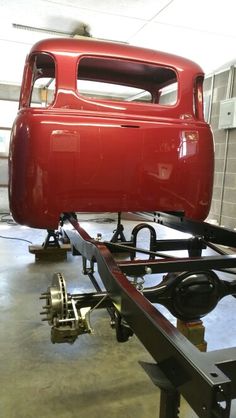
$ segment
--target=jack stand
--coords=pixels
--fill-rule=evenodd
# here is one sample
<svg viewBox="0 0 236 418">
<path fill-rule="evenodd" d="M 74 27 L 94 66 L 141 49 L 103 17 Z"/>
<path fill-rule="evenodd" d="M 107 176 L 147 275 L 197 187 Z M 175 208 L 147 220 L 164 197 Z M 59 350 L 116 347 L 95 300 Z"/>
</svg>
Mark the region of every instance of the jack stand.
<svg viewBox="0 0 236 418">
<path fill-rule="evenodd" d="M 126 239 L 123 232 L 124 230 L 124 228 L 122 224 L 121 223 L 121 212 L 118 212 L 118 217 L 117 226 L 116 230 L 113 231 L 114 233 L 111 239 L 111 242 L 116 243 L 120 241 L 121 242 L 126 242 Z"/>
<path fill-rule="evenodd" d="M 52 230 L 47 230 L 48 233 L 45 241 L 42 245 L 44 249 L 51 248 L 60 248 L 59 240 L 58 239 L 58 235 L 56 231 Z"/>
<path fill-rule="evenodd" d="M 35 260 L 38 261 L 44 260 L 52 261 L 56 261 L 65 260 L 67 256 L 67 252 L 72 250 L 71 249 L 71 245 L 69 244 L 61 244 L 60 245 L 57 231 L 51 230 L 47 230 L 48 233 L 44 242 L 41 246 L 39 245 L 30 245 L 29 248 L 29 252 L 33 254 L 35 254 Z"/>
<path fill-rule="evenodd" d="M 177 324 L 176 326 L 179 331 L 195 346 L 202 352 L 206 352 L 207 350 L 207 342 L 204 340 L 205 328 L 202 321 L 201 320 L 191 321 L 188 322 L 177 319 Z"/>
<path fill-rule="evenodd" d="M 163 372 L 157 364 L 148 363 L 144 362 L 139 362 L 146 372 L 152 381 L 160 390 L 160 399 L 159 418 L 179 418 L 180 398 L 181 400 L 180 394 L 176 387 L 171 383 Z M 207 348 L 207 344 L 204 338 L 205 328 L 201 320 L 187 322 L 177 319 L 177 329 L 194 345 L 201 351 L 205 353 Z"/>
<path fill-rule="evenodd" d="M 140 361 L 140 364 L 148 375 L 152 381 L 160 390 L 160 399 L 159 418 L 179 418 L 180 396 L 179 392 L 172 384 L 165 375 L 157 364 L 144 362 Z"/>
</svg>

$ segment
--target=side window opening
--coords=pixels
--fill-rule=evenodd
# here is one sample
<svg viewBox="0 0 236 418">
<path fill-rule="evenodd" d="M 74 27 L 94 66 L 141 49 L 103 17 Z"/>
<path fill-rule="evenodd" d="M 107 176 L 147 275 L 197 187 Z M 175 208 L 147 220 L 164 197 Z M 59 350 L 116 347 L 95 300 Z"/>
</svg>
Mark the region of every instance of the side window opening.
<svg viewBox="0 0 236 418">
<path fill-rule="evenodd" d="M 200 76 L 196 78 L 193 90 L 193 111 L 196 118 L 200 120 L 204 120 L 203 98 L 203 78 L 204 77 Z"/>
<path fill-rule="evenodd" d="M 29 106 L 32 107 L 48 107 L 53 103 L 55 94 L 55 64 L 54 60 L 50 55 L 45 53 L 35 54 L 31 57 L 32 75 L 32 83 L 31 96 Z"/>
<path fill-rule="evenodd" d="M 82 57 L 79 62 L 77 76 L 77 90 L 80 95 L 90 99 L 134 102 L 165 105 L 171 106 L 176 104 L 178 95 L 177 75 L 175 71 L 169 68 L 163 67 L 158 65 L 122 59 L 94 57 Z M 174 92 L 171 96 L 167 96 L 168 90 L 171 87 Z"/>
</svg>

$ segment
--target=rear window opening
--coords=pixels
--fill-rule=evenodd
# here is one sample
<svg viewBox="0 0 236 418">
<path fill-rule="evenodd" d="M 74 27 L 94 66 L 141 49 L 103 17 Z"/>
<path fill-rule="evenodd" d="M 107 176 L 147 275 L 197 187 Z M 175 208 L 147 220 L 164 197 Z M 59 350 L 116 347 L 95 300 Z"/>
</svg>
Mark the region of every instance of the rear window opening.
<svg viewBox="0 0 236 418">
<path fill-rule="evenodd" d="M 93 81 L 83 80 L 77 79 L 77 88 L 80 94 L 84 96 L 88 97 L 92 99 L 104 99 L 124 101 L 152 102 L 152 97 L 151 93 L 145 90 L 120 84 L 114 84 L 110 83 Z"/>
<path fill-rule="evenodd" d="M 160 89 L 159 94 L 159 104 L 164 105 L 175 105 L 177 101 L 177 97 L 178 93 L 177 89 L 178 87 L 177 82 L 174 82 Z"/>
<path fill-rule="evenodd" d="M 77 76 L 77 89 L 79 94 L 87 98 L 99 100 L 107 100 L 133 102 L 149 103 L 172 106 L 176 104 L 178 95 L 178 89 L 177 76 L 174 70 L 161 66 L 134 61 L 110 58 L 90 57 L 84 57 L 79 60 Z"/>
</svg>

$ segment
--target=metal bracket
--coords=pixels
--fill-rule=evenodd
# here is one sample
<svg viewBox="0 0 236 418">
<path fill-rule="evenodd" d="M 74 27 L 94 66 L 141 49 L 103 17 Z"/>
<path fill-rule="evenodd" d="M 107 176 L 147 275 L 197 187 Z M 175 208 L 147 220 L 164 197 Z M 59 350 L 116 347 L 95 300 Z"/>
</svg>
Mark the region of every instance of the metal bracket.
<svg viewBox="0 0 236 418">
<path fill-rule="evenodd" d="M 126 240 L 124 233 L 124 228 L 122 224 L 121 223 L 121 214 L 119 211 L 118 216 L 117 226 L 116 229 L 113 231 L 114 233 L 110 241 L 114 243 L 120 241 L 125 242 Z"/>
</svg>

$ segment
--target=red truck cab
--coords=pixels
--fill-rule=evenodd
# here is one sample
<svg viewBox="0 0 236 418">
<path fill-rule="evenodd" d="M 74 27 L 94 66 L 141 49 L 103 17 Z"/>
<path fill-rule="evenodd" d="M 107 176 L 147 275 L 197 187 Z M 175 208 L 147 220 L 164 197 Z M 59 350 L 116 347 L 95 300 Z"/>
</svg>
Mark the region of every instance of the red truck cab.
<svg viewBox="0 0 236 418">
<path fill-rule="evenodd" d="M 174 211 L 183 211 L 187 217 L 201 221 L 207 217 L 211 202 L 213 178 L 213 141 L 210 127 L 204 120 L 202 87 L 204 75 L 200 67 L 189 60 L 162 52 L 120 44 L 89 39 L 58 39 L 42 40 L 33 46 L 26 60 L 21 91 L 19 110 L 12 129 L 9 163 L 9 188 L 10 206 L 13 217 L 18 223 L 38 228 L 56 229 L 61 213 L 70 212 Z"/>
</svg>

